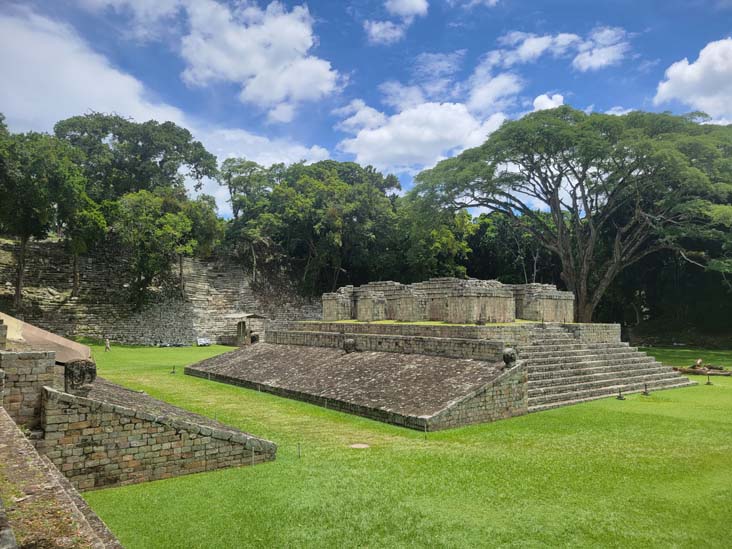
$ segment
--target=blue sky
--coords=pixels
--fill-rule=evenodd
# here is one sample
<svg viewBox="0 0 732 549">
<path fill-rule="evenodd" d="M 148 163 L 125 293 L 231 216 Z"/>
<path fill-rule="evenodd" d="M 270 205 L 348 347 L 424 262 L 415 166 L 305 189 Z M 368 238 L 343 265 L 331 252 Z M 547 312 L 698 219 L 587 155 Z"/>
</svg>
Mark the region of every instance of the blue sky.
<svg viewBox="0 0 732 549">
<path fill-rule="evenodd" d="M 718 123 L 732 122 L 732 0 L 614 0 L 610 1 L 446 0 L 361 0 L 286 2 L 203 0 L 44 0 L 19 2 L 0 1 L 0 107 L 13 131 L 50 130 L 56 120 L 89 111 L 116 112 L 138 119 L 170 119 L 189 128 L 221 161 L 228 156 L 244 156 L 263 163 L 331 158 L 356 161 L 398 174 L 407 186 L 414 173 L 483 140 L 505 120 L 564 103 L 589 111 L 622 113 L 630 109 L 682 112 L 704 110 Z M 223 193 L 210 181 L 206 191 L 216 195 L 224 213 Z"/>
</svg>

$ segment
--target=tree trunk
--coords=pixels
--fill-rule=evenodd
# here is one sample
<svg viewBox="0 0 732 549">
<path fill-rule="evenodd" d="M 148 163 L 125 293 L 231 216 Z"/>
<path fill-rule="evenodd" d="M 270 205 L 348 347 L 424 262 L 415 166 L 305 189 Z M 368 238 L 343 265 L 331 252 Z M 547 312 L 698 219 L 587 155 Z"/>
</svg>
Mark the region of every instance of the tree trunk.
<svg viewBox="0 0 732 549">
<path fill-rule="evenodd" d="M 586 292 L 582 293 L 575 290 L 575 321 L 581 323 L 591 323 L 594 311 L 595 308 Z"/>
<path fill-rule="evenodd" d="M 74 253 L 72 262 L 73 274 L 73 282 L 71 296 L 73 297 L 77 297 L 79 293 L 80 287 L 79 258 L 78 253 Z"/>
<path fill-rule="evenodd" d="M 254 246 L 253 242 L 250 242 L 250 249 L 252 257 L 252 282 L 256 284 L 256 274 L 257 270 L 256 255 Z"/>
<path fill-rule="evenodd" d="M 25 263 L 26 253 L 29 237 L 22 236 L 20 242 L 16 259 L 16 282 L 14 300 L 14 309 L 16 313 L 20 311 L 22 304 L 22 296 L 24 279 Z"/>
</svg>

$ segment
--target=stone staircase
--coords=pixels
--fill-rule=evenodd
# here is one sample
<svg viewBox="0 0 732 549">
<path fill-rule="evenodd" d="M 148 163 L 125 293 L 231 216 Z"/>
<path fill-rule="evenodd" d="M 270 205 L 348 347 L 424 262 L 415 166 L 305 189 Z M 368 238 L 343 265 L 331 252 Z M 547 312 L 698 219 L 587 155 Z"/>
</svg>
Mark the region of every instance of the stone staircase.
<svg viewBox="0 0 732 549">
<path fill-rule="evenodd" d="M 622 393 L 641 392 L 647 387 L 648 391 L 689 386 L 695 384 L 668 367 L 661 364 L 651 357 L 624 342 L 582 343 L 563 327 L 555 325 L 546 325 L 533 329 L 530 344 L 520 348 L 520 358 L 528 361 L 528 383 L 529 411 L 534 412 L 616 395 L 620 389 Z"/>
</svg>

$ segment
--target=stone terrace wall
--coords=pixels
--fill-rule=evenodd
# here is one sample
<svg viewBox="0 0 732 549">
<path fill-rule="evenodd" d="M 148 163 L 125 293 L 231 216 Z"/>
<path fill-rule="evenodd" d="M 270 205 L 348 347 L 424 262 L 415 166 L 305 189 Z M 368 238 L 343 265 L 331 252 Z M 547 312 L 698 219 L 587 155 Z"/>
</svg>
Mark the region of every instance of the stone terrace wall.
<svg viewBox="0 0 732 549">
<path fill-rule="evenodd" d="M 428 419 L 428 430 L 432 431 L 458 427 L 478 423 L 484 423 L 521 415 L 528 413 L 528 376 L 526 362 L 520 361 L 512 368 L 504 372 L 489 385 L 468 396 L 445 410 Z"/>
<path fill-rule="evenodd" d="M 368 351 L 438 356 L 484 360 L 493 362 L 501 359 L 503 346 L 503 342 L 474 339 L 445 338 L 433 337 L 389 335 L 359 334 L 342 334 L 331 332 L 271 331 L 267 333 L 267 343 L 282 345 L 295 345 L 315 347 L 343 348 L 344 340 L 351 337 L 355 342 L 357 351 Z"/>
<path fill-rule="evenodd" d="M 612 343 L 621 341 L 621 326 L 618 324 L 562 324 L 562 327 L 572 333 L 573 336 L 583 343 Z"/>
<path fill-rule="evenodd" d="M 128 262 L 123 251 L 110 249 L 96 250 L 92 256 L 80 258 L 81 292 L 78 298 L 71 298 L 72 278 L 72 262 L 61 242 L 30 243 L 27 262 L 23 312 L 14 316 L 52 332 L 67 337 L 86 336 L 96 338 L 109 337 L 112 341 L 143 344 L 167 343 L 190 344 L 198 337 L 207 337 L 214 341 L 235 336 L 237 320 L 229 316 L 244 313 L 257 313 L 267 318 L 285 320 L 321 318 L 321 304 L 299 298 L 289 291 L 258 292 L 253 289 L 248 275 L 237 265 L 185 259 L 183 264 L 184 292 L 153 289 L 151 303 L 141 312 L 132 312 L 125 287 Z M 16 246 L 14 242 L 0 239 L 0 309 L 9 311 L 12 298 L 15 265 L 13 255 Z"/>
<path fill-rule="evenodd" d="M 353 334 L 374 334 L 444 338 L 482 339 L 502 342 L 513 345 L 525 344 L 530 342 L 531 332 L 537 325 L 532 323 L 518 323 L 509 325 L 489 326 L 463 326 L 418 324 L 384 323 L 348 323 L 308 321 L 309 322 L 271 322 L 268 331 L 298 331 L 329 332 Z"/>
<path fill-rule="evenodd" d="M 8 328 L 4 323 L 2 319 L 0 319 L 0 350 L 4 350 L 6 348 L 7 344 L 7 334 Z"/>
<path fill-rule="evenodd" d="M 53 352 L 20 352 L 0 351 L 0 369 L 4 371 L 4 389 L 1 403 L 15 422 L 30 429 L 39 428 L 42 402 L 42 389 L 44 385 L 53 386 L 55 361 Z"/>
<path fill-rule="evenodd" d="M 261 463 L 275 459 L 276 446 L 269 442 L 241 433 L 221 431 L 187 422 L 155 417 L 147 413 L 45 388 L 43 424 L 46 454 L 77 489 L 85 490 L 155 480 L 227 467 Z"/>
<path fill-rule="evenodd" d="M 574 295 L 570 292 L 560 291 L 553 285 L 534 283 L 530 284 L 517 284 L 511 286 L 515 296 L 516 310 L 516 317 L 521 319 L 550 322 L 572 322 L 574 318 Z"/>
</svg>

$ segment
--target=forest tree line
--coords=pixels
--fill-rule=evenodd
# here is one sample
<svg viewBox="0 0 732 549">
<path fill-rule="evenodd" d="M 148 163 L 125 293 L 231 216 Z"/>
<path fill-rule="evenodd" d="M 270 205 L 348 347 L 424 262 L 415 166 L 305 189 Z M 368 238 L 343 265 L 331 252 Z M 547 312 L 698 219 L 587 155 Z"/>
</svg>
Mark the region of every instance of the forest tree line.
<svg viewBox="0 0 732 549">
<path fill-rule="evenodd" d="M 262 166 L 243 157 L 219 161 L 185 129 L 170 122 L 135 122 L 116 115 L 93 113 L 58 121 L 52 133 L 10 133 L 0 114 L 0 233 L 18 240 L 14 309 L 21 310 L 27 242 L 55 235 L 63 239 L 74 261 L 74 294 L 81 293 L 77 259 L 97 246 L 114 241 L 129 252 L 131 300 L 143 307 L 148 289 L 163 278 L 175 278 L 184 257 L 227 257 L 243 263 L 254 279 L 284 272 L 308 295 L 375 280 L 419 281 L 434 276 L 493 278 L 509 283 L 544 282 L 575 293 L 577 320 L 619 321 L 632 325 L 644 322 L 692 322 L 707 331 L 726 329 L 732 297 L 732 128 L 704 124 L 703 114 L 681 116 L 637 112 L 622 116 L 588 114 L 565 107 L 531 114 L 505 124 L 481 144 L 416 175 L 414 187 L 404 194 L 396 177 L 352 162 L 328 161 Z M 186 180 L 199 190 L 205 178 L 214 179 L 227 190 L 232 218 L 219 218 L 213 197 L 201 195 L 193 199 L 186 190 Z"/>
</svg>

